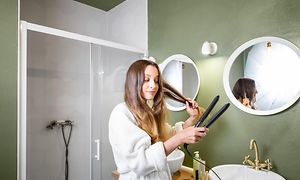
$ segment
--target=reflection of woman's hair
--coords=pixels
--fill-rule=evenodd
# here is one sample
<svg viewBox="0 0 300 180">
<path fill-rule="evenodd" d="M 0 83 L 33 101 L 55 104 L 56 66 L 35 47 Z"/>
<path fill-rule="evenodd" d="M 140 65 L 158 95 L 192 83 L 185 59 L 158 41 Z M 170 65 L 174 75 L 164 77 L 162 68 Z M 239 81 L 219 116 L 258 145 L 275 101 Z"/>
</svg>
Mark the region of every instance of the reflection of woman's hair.
<svg viewBox="0 0 300 180">
<path fill-rule="evenodd" d="M 164 81 L 159 70 L 158 65 L 154 62 L 146 60 L 139 60 L 131 64 L 127 72 L 125 83 L 125 89 L 124 100 L 127 105 L 129 109 L 133 114 L 137 122 L 137 125 L 146 132 L 150 136 L 153 143 L 162 140 L 167 140 L 169 133 L 165 129 L 164 131 L 166 120 L 166 113 L 167 111 L 165 103 L 164 97 L 167 96 L 177 101 L 184 103 L 188 100 L 173 87 Z M 145 70 L 148 65 L 153 66 L 158 70 L 158 84 L 159 88 L 154 98 L 154 102 L 152 109 L 148 106 L 146 100 L 142 96 L 142 88 L 144 81 L 144 74 Z"/>
<path fill-rule="evenodd" d="M 236 99 L 242 99 L 247 98 L 251 101 L 252 101 L 256 92 L 255 80 L 248 78 L 239 78 L 235 84 L 232 91 Z"/>
</svg>

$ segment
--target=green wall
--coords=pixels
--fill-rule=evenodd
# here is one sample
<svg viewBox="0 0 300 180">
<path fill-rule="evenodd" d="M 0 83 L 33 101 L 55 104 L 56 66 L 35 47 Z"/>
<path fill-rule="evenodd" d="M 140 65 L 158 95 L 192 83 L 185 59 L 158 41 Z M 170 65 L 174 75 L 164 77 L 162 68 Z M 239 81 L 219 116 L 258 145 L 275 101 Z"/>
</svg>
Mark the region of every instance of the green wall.
<svg viewBox="0 0 300 180">
<path fill-rule="evenodd" d="M 0 152 L 0 179 L 11 180 L 15 180 L 17 177 L 17 65 L 18 45 L 17 40 L 17 36 L 18 12 L 17 8 L 18 0 L 1 0 L 0 3 L 0 84 Z"/>
<path fill-rule="evenodd" d="M 201 84 L 197 100 L 203 107 L 207 107 L 213 97 L 218 94 L 221 96 L 217 108 L 229 101 L 223 87 L 223 69 L 228 58 L 234 50 L 247 41 L 262 36 L 276 36 L 289 40 L 300 48 L 300 0 L 253 0 L 249 1 L 243 0 L 154 0 L 148 0 L 148 12 L 149 54 L 161 62 L 169 56 L 178 53 L 185 54 L 194 60 L 200 72 Z M 300 137 L 300 105 L 299 101 L 287 110 L 278 114 L 267 116 L 259 116 L 248 114 L 238 109 L 233 104 L 229 109 L 211 129 L 209 133 L 201 143 L 189 146 L 192 151 L 199 150 L 202 158 L 206 160 L 210 167 L 221 164 L 236 163 L 241 164 L 245 156 L 249 154 L 253 159 L 254 153 L 249 148 L 250 141 L 253 137 L 257 141 L 261 160 L 270 159 L 273 165 L 273 170 L 288 179 L 299 179 L 300 147 L 299 141 Z M 206 40 L 215 41 L 218 45 L 218 52 L 215 56 L 205 57 L 200 52 L 202 44 Z M 186 112 L 172 112 L 170 121 L 174 122 L 186 117 Z M 184 163 L 191 166 L 191 158 L 187 157 Z"/>
</svg>

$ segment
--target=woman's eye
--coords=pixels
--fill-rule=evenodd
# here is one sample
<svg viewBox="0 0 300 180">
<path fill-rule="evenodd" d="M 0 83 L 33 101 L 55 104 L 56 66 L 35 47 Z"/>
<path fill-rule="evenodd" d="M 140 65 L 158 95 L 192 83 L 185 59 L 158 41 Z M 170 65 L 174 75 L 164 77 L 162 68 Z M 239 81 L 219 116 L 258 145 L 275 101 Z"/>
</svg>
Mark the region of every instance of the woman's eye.
<svg viewBox="0 0 300 180">
<path fill-rule="evenodd" d="M 144 82 L 150 82 L 151 80 L 151 78 L 146 78 L 145 77 Z M 158 77 L 157 79 L 152 79 L 152 80 L 154 83 L 158 83 L 159 81 Z"/>
</svg>

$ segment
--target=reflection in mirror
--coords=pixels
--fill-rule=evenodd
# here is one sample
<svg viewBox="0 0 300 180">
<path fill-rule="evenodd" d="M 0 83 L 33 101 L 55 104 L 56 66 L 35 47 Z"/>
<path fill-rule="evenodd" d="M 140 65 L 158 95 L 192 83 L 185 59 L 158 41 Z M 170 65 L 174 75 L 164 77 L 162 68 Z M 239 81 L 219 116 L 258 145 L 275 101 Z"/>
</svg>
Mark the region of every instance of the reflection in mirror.
<svg viewBox="0 0 300 180">
<path fill-rule="evenodd" d="M 159 65 L 161 71 L 166 82 L 167 82 L 175 88 L 180 92 L 186 97 L 193 99 L 195 99 L 199 90 L 200 80 L 199 74 L 195 64 L 190 58 L 184 55 L 180 54 L 176 54 L 169 57 L 163 62 Z M 166 104 L 169 110 L 178 111 L 185 109 L 185 104 L 178 102 L 168 98 L 166 101 Z"/>
<path fill-rule="evenodd" d="M 260 37 L 247 42 L 234 51 L 230 57 L 225 67 L 223 81 L 224 79 L 224 87 L 228 96 L 235 105 L 242 110 L 249 113 L 259 115 L 267 115 L 277 113 L 287 108 L 297 101 L 300 95 L 300 83 L 298 83 L 300 75 L 300 71 L 298 70 L 300 67 L 300 54 L 299 50 L 295 45 L 288 41 L 277 37 Z M 256 94 L 252 102 L 249 98 L 244 100 L 240 100 L 247 97 L 243 96 L 238 98 L 234 89 L 235 83 L 244 78 L 249 78 L 255 81 L 255 91 L 251 92 Z M 251 96 L 249 93 L 247 96 Z M 247 101 L 249 101 L 247 106 Z M 247 108 L 249 106 L 252 108 Z"/>
<path fill-rule="evenodd" d="M 252 79 L 243 77 L 238 79 L 233 87 L 232 92 L 236 99 L 245 106 L 252 109 L 257 109 L 255 104 L 256 100 L 257 89 L 256 88 L 255 81 Z"/>
</svg>

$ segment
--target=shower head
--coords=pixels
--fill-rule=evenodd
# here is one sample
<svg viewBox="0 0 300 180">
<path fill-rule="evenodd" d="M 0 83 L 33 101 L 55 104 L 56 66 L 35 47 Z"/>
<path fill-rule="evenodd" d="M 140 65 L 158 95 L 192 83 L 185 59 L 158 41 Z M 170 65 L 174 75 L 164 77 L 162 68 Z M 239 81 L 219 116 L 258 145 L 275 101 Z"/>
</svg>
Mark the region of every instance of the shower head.
<svg viewBox="0 0 300 180">
<path fill-rule="evenodd" d="M 52 129 L 56 126 L 71 126 L 73 125 L 73 121 L 69 120 L 53 120 L 45 127 L 48 129 Z"/>
</svg>

